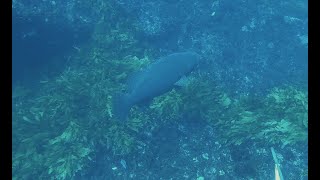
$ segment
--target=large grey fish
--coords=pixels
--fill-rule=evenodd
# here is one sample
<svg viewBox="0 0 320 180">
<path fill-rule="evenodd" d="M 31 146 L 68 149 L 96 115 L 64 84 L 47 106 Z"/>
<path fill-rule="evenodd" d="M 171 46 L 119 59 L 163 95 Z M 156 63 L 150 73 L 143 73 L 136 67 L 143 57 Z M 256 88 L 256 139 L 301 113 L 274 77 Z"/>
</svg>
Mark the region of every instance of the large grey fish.
<svg viewBox="0 0 320 180">
<path fill-rule="evenodd" d="M 127 90 L 126 94 L 118 95 L 114 97 L 114 116 L 120 120 L 125 120 L 132 106 L 146 102 L 151 101 L 155 97 L 163 94 L 171 90 L 176 82 L 189 73 L 193 70 L 195 66 L 199 63 L 200 57 L 197 53 L 193 52 L 182 52 L 176 53 L 161 58 L 150 65 L 143 70 L 132 75 L 129 79 L 127 85 Z"/>
</svg>

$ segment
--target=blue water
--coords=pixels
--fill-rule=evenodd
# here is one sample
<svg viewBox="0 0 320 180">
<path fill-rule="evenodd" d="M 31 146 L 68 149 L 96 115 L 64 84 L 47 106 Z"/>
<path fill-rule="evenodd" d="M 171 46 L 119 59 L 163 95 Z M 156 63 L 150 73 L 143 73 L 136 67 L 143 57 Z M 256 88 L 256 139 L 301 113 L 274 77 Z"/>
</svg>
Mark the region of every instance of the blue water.
<svg viewBox="0 0 320 180">
<path fill-rule="evenodd" d="M 42 18 L 37 16 L 27 17 L 22 17 L 13 12 L 12 17 L 12 70 L 13 84 L 18 82 L 22 83 L 31 84 L 38 82 L 40 77 L 58 73 L 63 69 L 67 58 L 67 53 L 72 50 L 73 46 L 78 43 L 85 42 L 88 38 L 91 29 L 86 27 L 80 30 L 75 30 L 70 27 L 66 27 L 57 24 L 55 25 L 44 22 Z"/>
<path fill-rule="evenodd" d="M 68 84 L 77 88 L 59 87 L 53 88 L 58 79 L 69 72 L 83 72 L 89 59 L 77 59 L 73 57 L 89 57 L 84 54 L 86 49 L 101 48 L 102 44 L 94 44 L 94 33 L 104 34 L 100 38 L 109 39 L 111 32 L 126 34 L 130 32 L 135 40 L 134 48 L 125 49 L 127 40 L 114 40 L 105 50 L 103 61 L 109 58 L 121 60 L 130 55 L 143 58 L 148 52 L 152 61 L 168 54 L 183 51 L 194 51 L 201 55 L 203 61 L 196 71 L 223 88 L 230 98 L 238 98 L 242 96 L 263 97 L 273 88 L 288 85 L 307 91 L 308 73 L 308 0 L 218 0 L 214 1 L 204 0 L 192 1 L 182 0 L 178 1 L 168 0 L 114 0 L 108 1 L 98 0 L 94 2 L 69 0 L 33 1 L 14 0 L 12 8 L 12 87 L 26 89 L 33 93 L 13 99 L 13 161 L 22 162 L 21 157 L 26 157 L 22 164 L 13 167 L 13 177 L 20 179 L 78 179 L 248 179 L 274 179 L 274 162 L 271 155 L 270 144 L 257 143 L 253 140 L 247 141 L 239 146 L 223 144 L 215 127 L 197 118 L 180 118 L 160 125 L 155 128 L 147 125 L 134 137 L 141 142 L 132 152 L 122 155 L 115 154 L 110 148 L 97 143 L 100 139 L 90 139 L 90 143 L 77 139 L 70 142 L 76 144 L 83 143 L 83 147 L 90 147 L 90 158 L 71 165 L 73 167 L 82 166 L 77 171 L 62 177 L 48 172 L 51 163 L 56 167 L 55 161 L 47 161 L 42 165 L 37 164 L 37 160 L 29 160 L 30 156 L 39 158 L 39 153 L 44 159 L 57 158 L 50 150 L 52 140 L 61 135 L 68 126 L 69 120 L 77 122 L 91 135 L 100 132 L 96 128 L 105 121 L 98 106 L 98 102 L 94 102 L 102 89 L 107 87 L 99 84 L 100 77 L 85 77 L 92 80 L 89 86 L 82 86 L 82 76 Z M 281 160 L 284 179 L 307 179 L 307 141 L 286 146 L 273 145 Z M 55 116 L 56 126 L 48 128 L 47 122 L 27 124 L 31 115 L 50 119 L 55 107 L 64 115 Z M 76 105 L 59 109 L 65 101 L 70 101 Z M 54 107 L 35 113 L 39 107 Z M 69 152 L 57 152 L 57 156 L 62 156 Z M 63 99 L 53 101 L 49 100 L 58 96 Z M 36 144 L 36 150 L 32 149 L 31 141 Z M 66 121 L 64 114 L 72 114 Z M 53 97 L 40 101 L 46 95 Z M 47 132 L 44 137 L 35 135 Z M 36 171 L 30 172 L 33 165 Z M 89 69 L 92 73 L 98 69 Z M 24 154 L 27 148 L 30 154 Z M 31 166 L 25 166 L 30 161 Z"/>
</svg>

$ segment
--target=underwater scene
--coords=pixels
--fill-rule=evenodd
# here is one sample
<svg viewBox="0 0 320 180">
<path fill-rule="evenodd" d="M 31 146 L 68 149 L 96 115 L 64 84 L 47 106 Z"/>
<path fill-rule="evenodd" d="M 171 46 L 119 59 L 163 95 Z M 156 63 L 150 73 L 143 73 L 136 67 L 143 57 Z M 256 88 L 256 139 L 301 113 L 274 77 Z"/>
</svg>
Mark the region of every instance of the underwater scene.
<svg viewBox="0 0 320 180">
<path fill-rule="evenodd" d="M 207 180 L 308 180 L 308 0 L 302 0 L 21 0 L 12 0 L 12 179 L 18 180 Z"/>
</svg>

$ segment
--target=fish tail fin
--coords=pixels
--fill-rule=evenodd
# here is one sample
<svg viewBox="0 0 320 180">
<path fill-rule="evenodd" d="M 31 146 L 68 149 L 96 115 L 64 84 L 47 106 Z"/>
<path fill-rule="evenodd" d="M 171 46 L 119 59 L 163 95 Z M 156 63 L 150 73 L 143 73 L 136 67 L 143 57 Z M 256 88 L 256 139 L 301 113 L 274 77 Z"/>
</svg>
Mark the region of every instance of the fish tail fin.
<svg viewBox="0 0 320 180">
<path fill-rule="evenodd" d="M 113 98 L 113 113 L 116 119 L 120 120 L 121 121 L 125 121 L 127 119 L 129 112 L 131 108 L 131 104 L 130 104 L 128 96 L 123 94 L 116 94 Z"/>
</svg>

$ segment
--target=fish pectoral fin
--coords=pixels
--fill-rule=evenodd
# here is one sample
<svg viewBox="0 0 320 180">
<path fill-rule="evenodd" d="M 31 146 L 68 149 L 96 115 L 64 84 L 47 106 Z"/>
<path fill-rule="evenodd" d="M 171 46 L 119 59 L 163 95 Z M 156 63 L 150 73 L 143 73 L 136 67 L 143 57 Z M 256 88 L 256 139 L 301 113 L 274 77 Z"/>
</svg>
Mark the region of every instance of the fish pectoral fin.
<svg viewBox="0 0 320 180">
<path fill-rule="evenodd" d="M 175 83 L 174 84 L 175 87 L 183 87 L 187 86 L 187 85 L 189 82 L 189 78 L 185 76 L 183 76 Z"/>
</svg>

